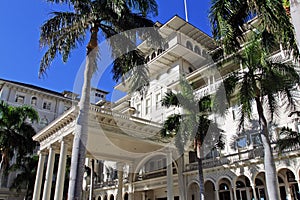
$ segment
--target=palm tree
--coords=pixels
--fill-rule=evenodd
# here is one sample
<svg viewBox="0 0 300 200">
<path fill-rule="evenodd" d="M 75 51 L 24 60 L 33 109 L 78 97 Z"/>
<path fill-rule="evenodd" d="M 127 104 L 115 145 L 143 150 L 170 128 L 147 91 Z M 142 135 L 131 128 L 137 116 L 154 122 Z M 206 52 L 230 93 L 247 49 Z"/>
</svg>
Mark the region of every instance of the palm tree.
<svg viewBox="0 0 300 200">
<path fill-rule="evenodd" d="M 294 33 L 293 27 L 281 1 L 250 0 L 241 0 L 237 1 L 225 0 L 213 0 L 210 10 L 210 18 L 213 34 L 216 40 L 220 42 L 224 47 L 227 53 L 233 53 L 240 49 L 242 44 L 245 42 L 246 31 L 250 29 L 254 30 L 257 29 L 261 32 L 263 47 L 268 49 L 275 44 L 281 43 L 286 50 L 293 50 L 294 55 L 298 57 L 299 53 Z M 250 24 L 246 25 L 244 24 L 256 17 L 258 17 L 257 24 L 259 24 L 255 27 Z M 298 25 L 293 21 L 296 32 L 296 36 L 299 37 L 297 31 L 299 28 L 299 20 L 297 20 Z M 298 0 L 292 0 L 291 4 L 300 6 L 295 2 Z M 292 11 L 294 15 L 299 12 L 299 8 L 296 12 Z"/>
<path fill-rule="evenodd" d="M 96 68 L 98 53 L 98 36 L 99 30 L 107 38 L 117 34 L 121 32 L 139 27 L 148 27 L 153 26 L 153 22 L 145 18 L 148 13 L 157 14 L 157 5 L 155 0 L 132 0 L 128 1 L 122 0 L 118 1 L 112 0 L 47 0 L 53 3 L 63 3 L 68 4 L 72 7 L 71 11 L 56 12 L 52 13 L 53 17 L 44 23 L 41 28 L 41 33 L 40 42 L 41 46 L 48 48 L 41 61 L 40 70 L 40 75 L 44 74 L 57 54 L 61 55 L 64 62 L 66 62 L 72 50 L 76 48 L 78 44 L 83 44 L 85 40 L 88 31 L 90 31 L 90 37 L 87 46 L 86 58 L 84 77 L 84 81 L 80 100 L 78 104 L 79 108 L 79 112 L 75 129 L 72 153 L 70 177 L 68 196 L 69 199 L 79 199 L 81 196 L 83 173 L 84 173 L 84 162 L 86 154 L 86 147 L 88 135 L 88 118 L 90 99 L 91 78 Z M 114 79 L 119 79 L 125 73 L 136 66 L 144 63 L 144 56 L 140 51 L 136 51 L 126 52 L 125 56 L 120 56 L 119 59 L 128 62 L 115 61 L 113 70 Z M 116 44 L 111 43 L 113 53 L 117 54 Z M 131 39 L 124 36 L 122 43 Z M 139 35 L 146 29 L 139 29 Z M 121 67 L 126 63 L 126 67 Z M 124 48 L 131 49 L 125 46 Z"/>
<path fill-rule="evenodd" d="M 2 158 L 0 164 L 1 175 L 2 175 L 1 179 L 3 179 L 3 173 L 6 173 L 10 166 L 10 161 L 14 156 L 16 160 L 16 164 L 22 163 L 22 159 L 32 153 L 36 146 L 36 142 L 32 141 L 32 137 L 37 133 L 29 122 L 34 123 L 32 122 L 38 121 L 38 115 L 36 111 L 31 107 L 25 106 L 16 107 L 8 105 L 2 101 L 0 103 L 0 149 Z M 6 184 L 4 181 L 2 184 Z"/>
<path fill-rule="evenodd" d="M 271 114 L 268 116 L 271 121 L 279 108 L 283 108 L 283 105 L 278 105 L 278 99 L 287 100 L 286 108 L 292 108 L 295 104 L 293 97 L 293 91 L 295 84 L 299 83 L 299 76 L 292 65 L 280 63 L 275 63 L 268 59 L 266 54 L 262 48 L 259 40 L 254 40 L 247 45 L 241 54 L 241 62 L 244 70 L 233 72 L 229 77 L 224 80 L 224 86 L 229 99 L 235 99 L 241 106 L 241 111 L 239 129 L 243 128 L 246 119 L 251 119 L 251 114 L 253 113 L 252 106 L 255 102 L 256 109 L 261 127 L 261 134 L 262 144 L 264 148 L 264 164 L 266 176 L 266 183 L 269 199 L 275 200 L 279 199 L 278 190 L 278 186 L 275 166 L 271 144 L 271 136 L 269 130 L 268 119 L 266 113 Z"/>
<path fill-rule="evenodd" d="M 280 133 L 281 137 L 282 136 L 284 137 L 279 139 L 276 141 L 276 146 L 279 150 L 281 153 L 284 150 L 293 149 L 291 148 L 299 147 L 300 143 L 300 136 L 299 132 L 293 130 L 287 127 L 283 127 Z"/>
<path fill-rule="evenodd" d="M 204 148 L 210 150 L 216 148 L 224 148 L 224 143 L 221 135 L 222 130 L 218 128 L 217 124 L 211 121 L 208 117 L 211 112 L 212 106 L 212 102 L 210 96 L 203 96 L 200 100 L 196 100 L 193 94 L 193 89 L 185 80 L 181 79 L 180 82 L 181 89 L 180 93 L 176 94 L 172 92 L 168 92 L 162 100 L 162 106 L 168 107 L 181 107 L 184 109 L 184 113 L 180 114 L 174 114 L 168 117 L 164 123 L 162 128 L 161 133 L 163 137 L 175 137 L 175 145 L 178 150 L 180 155 L 183 155 L 185 149 L 189 141 L 194 141 L 194 148 L 197 155 L 200 191 L 200 200 L 204 199 L 204 182 L 202 162 L 204 152 Z"/>
<path fill-rule="evenodd" d="M 10 187 L 11 190 L 14 189 L 17 191 L 21 191 L 20 190 L 25 188 L 26 189 L 26 193 L 24 199 L 25 200 L 33 199 L 32 198 L 36 175 L 37 166 L 38 162 L 38 156 L 36 155 L 29 155 L 22 158 L 22 163 L 17 163 L 12 166 L 10 170 L 16 170 L 20 171 Z"/>
</svg>

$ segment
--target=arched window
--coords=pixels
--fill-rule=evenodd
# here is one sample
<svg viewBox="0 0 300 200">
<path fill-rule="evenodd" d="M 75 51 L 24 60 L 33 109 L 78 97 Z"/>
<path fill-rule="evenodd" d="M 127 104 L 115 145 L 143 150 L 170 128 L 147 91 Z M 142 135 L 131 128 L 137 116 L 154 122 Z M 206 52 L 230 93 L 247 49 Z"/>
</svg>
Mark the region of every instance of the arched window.
<svg viewBox="0 0 300 200">
<path fill-rule="evenodd" d="M 163 51 L 163 49 L 158 49 L 157 54 L 158 55 L 162 53 Z"/>
<path fill-rule="evenodd" d="M 128 193 L 125 193 L 124 198 L 124 200 L 128 200 L 129 196 L 128 198 Z"/>
<path fill-rule="evenodd" d="M 97 200 L 101 200 L 101 196 L 99 196 Z"/>
<path fill-rule="evenodd" d="M 33 96 L 31 99 L 31 104 L 32 106 L 36 106 L 37 104 L 37 97 Z"/>
<path fill-rule="evenodd" d="M 114 200 L 114 196 L 115 195 L 111 194 L 109 199 L 112 200 Z"/>
<path fill-rule="evenodd" d="M 156 53 L 154 51 L 151 55 L 151 59 L 154 59 L 156 57 Z"/>
<path fill-rule="evenodd" d="M 225 183 L 221 183 L 219 187 L 219 190 L 229 190 L 229 188 L 227 184 Z"/>
<path fill-rule="evenodd" d="M 189 41 L 186 42 L 186 47 L 191 50 L 193 51 L 193 46 L 191 42 Z"/>
<path fill-rule="evenodd" d="M 151 60 L 150 59 L 148 55 L 145 60 L 146 60 L 146 64 L 147 63 Z"/>
<path fill-rule="evenodd" d="M 199 47 L 197 46 L 195 46 L 194 51 L 196 53 L 200 55 L 201 55 L 201 51 Z"/>
</svg>

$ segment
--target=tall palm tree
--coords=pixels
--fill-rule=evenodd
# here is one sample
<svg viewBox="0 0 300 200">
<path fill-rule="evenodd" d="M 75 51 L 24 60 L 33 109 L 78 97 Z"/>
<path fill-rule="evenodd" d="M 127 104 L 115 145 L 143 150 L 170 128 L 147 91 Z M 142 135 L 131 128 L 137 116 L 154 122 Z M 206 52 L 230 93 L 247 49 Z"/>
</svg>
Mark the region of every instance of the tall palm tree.
<svg viewBox="0 0 300 200">
<path fill-rule="evenodd" d="M 174 114 L 168 117 L 164 123 L 162 128 L 161 133 L 163 137 L 175 137 L 175 145 L 178 150 L 180 155 L 183 155 L 185 149 L 190 140 L 194 142 L 194 148 L 197 156 L 200 191 L 200 200 L 204 200 L 204 182 L 202 162 L 204 152 L 204 148 L 211 150 L 215 148 L 224 148 L 224 143 L 222 139 L 221 129 L 219 129 L 217 124 L 212 121 L 208 118 L 212 108 L 212 102 L 210 96 L 203 96 L 200 100 L 196 100 L 193 94 L 193 89 L 185 80 L 181 79 L 180 82 L 181 89 L 179 93 L 168 92 L 162 100 L 162 106 L 168 107 L 180 107 L 184 110 L 182 114 Z"/>
<path fill-rule="evenodd" d="M 157 14 L 157 5 L 155 0 L 121 0 L 117 1 L 113 0 L 47 0 L 53 3 L 63 3 L 68 4 L 73 8 L 69 11 L 54 12 L 52 18 L 47 21 L 41 26 L 40 46 L 48 48 L 41 61 L 40 70 L 40 74 L 44 73 L 58 53 L 62 56 L 64 62 L 66 62 L 72 50 L 76 48 L 78 44 L 83 44 L 87 35 L 87 31 L 90 31 L 90 37 L 87 46 L 84 80 L 79 105 L 79 114 L 77 118 L 73 144 L 68 199 L 79 199 L 81 195 L 82 182 L 84 170 L 84 161 L 86 154 L 86 147 L 88 135 L 88 118 L 90 99 L 91 78 L 96 68 L 98 54 L 98 38 L 99 29 L 106 39 L 123 31 L 141 27 L 148 27 L 153 26 L 153 22 L 145 18 L 148 13 Z M 118 79 L 125 73 L 136 66 L 144 63 L 144 55 L 140 52 L 136 50 L 135 51 L 127 52 L 124 56 L 120 56 L 118 60 L 123 61 L 116 61 L 113 68 L 114 78 Z M 111 43 L 113 53 L 117 54 L 118 50 L 115 43 Z M 122 42 L 130 40 L 124 36 Z M 131 49 L 124 45 L 122 49 Z M 144 29 L 139 29 L 139 35 Z M 122 67 L 125 63 L 127 67 Z"/>
<path fill-rule="evenodd" d="M 241 107 L 241 111 L 239 129 L 242 129 L 246 119 L 251 119 L 251 115 L 253 112 L 253 103 L 255 103 L 256 109 L 261 127 L 261 134 L 262 144 L 264 148 L 264 164 L 266 176 L 266 183 L 269 199 L 275 200 L 279 199 L 278 190 L 278 186 L 275 166 L 271 144 L 271 136 L 268 123 L 268 119 L 272 120 L 279 108 L 283 109 L 285 105 L 279 105 L 278 98 L 282 99 L 282 102 L 286 102 L 286 108 L 292 108 L 295 103 L 293 96 L 293 91 L 295 84 L 299 83 L 299 76 L 292 65 L 272 62 L 267 56 L 263 49 L 261 48 L 259 40 L 254 40 L 247 45 L 241 54 L 241 62 L 243 67 L 243 71 L 234 72 L 226 79 L 224 81 L 224 85 L 228 98 L 234 98 Z"/>
<path fill-rule="evenodd" d="M 216 40 L 220 42 L 220 44 L 224 46 L 227 53 L 233 53 L 241 48 L 241 44 L 245 42 L 246 31 L 250 29 L 254 30 L 257 29 L 262 33 L 262 42 L 267 50 L 274 42 L 282 44 L 285 49 L 289 50 L 293 50 L 294 55 L 298 57 L 299 53 L 294 33 L 293 27 L 281 1 L 253 0 L 239 0 L 235 1 L 227 0 L 212 0 L 212 4 L 210 10 L 210 18 L 213 34 Z M 245 25 L 245 23 L 258 16 L 257 27 L 248 27 L 252 24 Z M 298 24 L 294 23 L 294 27 L 297 31 L 299 27 L 299 20 L 296 20 Z M 291 3 L 294 5 L 299 5 L 299 3 Z M 291 1 L 295 2 L 298 0 L 293 0 Z M 296 14 L 300 10 L 297 10 Z M 298 32 L 296 36 L 298 36 Z"/>
<path fill-rule="evenodd" d="M 10 161 L 14 156 L 17 164 L 21 163 L 23 158 L 31 154 L 36 147 L 36 142 L 33 141 L 32 138 L 36 133 L 35 129 L 31 126 L 33 125 L 28 122 L 34 123 L 32 122 L 38 121 L 38 115 L 36 111 L 32 108 L 27 106 L 23 106 L 17 107 L 11 106 L 1 101 L 0 104 L 0 150 L 2 158 L 0 164 L 1 176 L 2 174 L 1 180 L 3 177 L 3 173 L 9 169 L 10 165 Z M 6 184 L 5 182 L 1 184 Z"/>
</svg>

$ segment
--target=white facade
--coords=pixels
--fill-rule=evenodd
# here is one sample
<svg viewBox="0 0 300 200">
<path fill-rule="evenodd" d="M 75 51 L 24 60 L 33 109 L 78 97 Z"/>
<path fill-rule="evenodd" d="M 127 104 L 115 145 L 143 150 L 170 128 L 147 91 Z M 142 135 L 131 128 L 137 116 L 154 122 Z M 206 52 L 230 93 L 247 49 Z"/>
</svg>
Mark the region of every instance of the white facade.
<svg viewBox="0 0 300 200">
<path fill-rule="evenodd" d="M 166 143 L 159 135 L 161 124 L 169 115 L 182 112 L 181 108 L 167 109 L 161 106 L 160 102 L 167 91 L 180 92 L 179 78 L 183 76 L 190 82 L 194 89 L 195 96 L 199 98 L 204 95 L 214 93 L 219 86 L 222 80 L 231 71 L 240 69 L 239 63 L 230 62 L 221 68 L 216 68 L 208 54 L 217 48 L 212 39 L 201 31 L 179 17 L 175 16 L 165 24 L 160 26 L 162 34 L 166 39 L 166 43 L 160 48 L 152 50 L 144 42 L 138 47 L 149 56 L 147 56 L 150 75 L 150 82 L 147 92 L 130 94 L 115 102 L 110 110 L 96 106 L 91 107 L 88 147 L 88 158 L 97 160 L 95 170 L 97 177 L 95 181 L 94 197 L 98 200 L 115 200 L 118 194 L 118 200 L 170 200 L 174 199 L 187 200 L 199 199 L 199 185 L 197 165 L 193 149 L 187 149 L 181 160 L 173 144 Z M 253 113 L 253 121 L 248 123 L 244 132 L 238 132 L 238 106 L 232 106 L 224 118 L 216 115 L 210 117 L 225 131 L 226 141 L 225 150 L 208 152 L 203 160 L 206 200 L 269 200 L 265 186 L 263 159 L 263 153 L 259 135 L 260 127 L 257 121 L 257 113 Z M 71 150 L 75 119 L 77 110 L 73 107 L 33 138 L 41 144 L 41 156 L 50 155 L 52 147 L 57 153 L 60 148 L 60 141 L 67 141 L 68 148 L 65 154 L 71 154 Z M 281 199 L 299 200 L 300 168 L 300 161 L 298 148 L 279 154 L 274 150 L 274 154 L 278 176 Z M 281 126 L 288 126 L 294 129 L 298 128 L 298 120 L 297 116 L 288 117 L 283 111 L 275 121 L 277 126 L 272 126 L 272 140 L 277 138 Z M 129 92 L 129 85 L 119 84 L 115 88 L 126 92 Z M 38 194 L 48 192 L 39 188 L 41 178 L 37 177 L 36 184 Z M 86 179 L 84 197 L 87 198 L 90 180 Z M 280 52 L 273 57 L 279 57 L 284 55 Z M 58 188 L 55 193 L 61 192 Z M 61 167 L 60 172 L 65 171 Z"/>
</svg>

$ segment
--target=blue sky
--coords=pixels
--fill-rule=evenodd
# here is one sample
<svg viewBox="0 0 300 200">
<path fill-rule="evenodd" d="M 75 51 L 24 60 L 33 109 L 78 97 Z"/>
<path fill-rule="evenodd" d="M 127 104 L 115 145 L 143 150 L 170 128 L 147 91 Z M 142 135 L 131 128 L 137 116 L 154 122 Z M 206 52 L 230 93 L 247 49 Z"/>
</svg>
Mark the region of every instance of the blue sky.
<svg viewBox="0 0 300 200">
<path fill-rule="evenodd" d="M 44 51 L 39 48 L 39 27 L 50 17 L 49 12 L 62 10 L 60 6 L 55 5 L 48 3 L 44 0 L 12 0 L 1 2 L 0 11 L 0 22 L 1 26 L 0 35 L 0 78 L 22 82 L 36 85 L 60 92 L 64 90 L 68 90 L 72 91 L 76 75 L 85 55 L 85 47 L 83 46 L 73 51 L 71 57 L 67 63 L 63 63 L 60 56 L 53 62 L 45 77 L 41 79 L 38 78 L 39 63 Z M 208 17 L 209 4 L 210 0 L 187 0 L 188 7 L 189 21 L 191 23 L 206 33 L 210 34 L 210 30 Z M 185 19 L 183 0 L 157 0 L 159 7 L 159 15 L 152 20 L 156 21 L 165 22 L 177 14 Z M 114 84 L 110 77 L 110 73 L 107 73 L 103 81 L 99 83 L 98 88 L 111 91 Z"/>
</svg>

